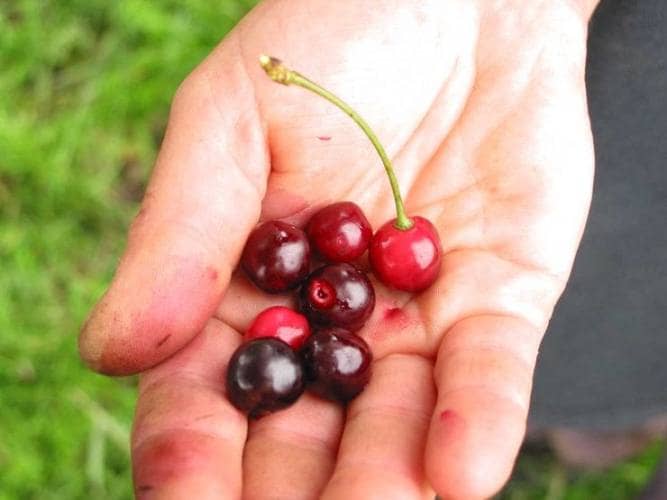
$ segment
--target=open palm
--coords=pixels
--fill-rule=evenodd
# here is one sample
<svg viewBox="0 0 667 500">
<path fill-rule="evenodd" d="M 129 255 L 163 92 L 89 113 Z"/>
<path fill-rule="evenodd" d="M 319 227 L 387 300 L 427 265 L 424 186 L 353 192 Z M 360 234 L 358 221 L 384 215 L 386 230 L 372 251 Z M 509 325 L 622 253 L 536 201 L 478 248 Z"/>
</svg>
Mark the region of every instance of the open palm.
<svg viewBox="0 0 667 500">
<path fill-rule="evenodd" d="M 272 0 L 258 6 L 189 77 L 178 91 L 157 165 L 115 279 L 84 328 L 80 342 L 83 357 L 97 370 L 116 375 L 146 370 L 142 376 L 133 440 L 135 487 L 139 498 L 382 498 L 428 498 L 436 491 L 445 498 L 485 498 L 505 483 L 523 437 L 536 352 L 553 308 L 565 285 L 587 213 L 594 168 L 583 78 L 587 17 L 569 1 L 503 2 L 373 0 L 369 1 Z M 351 200 L 361 205 L 375 228 L 392 216 L 393 203 L 383 169 L 367 139 L 341 111 L 301 89 L 276 85 L 264 75 L 256 59 L 264 52 L 278 57 L 347 100 L 371 123 L 393 160 L 409 214 L 427 216 L 439 229 L 443 246 L 443 268 L 438 282 L 419 295 L 392 292 L 376 282 L 377 306 L 362 332 L 374 351 L 373 378 L 364 392 L 345 409 L 306 394 L 291 408 L 250 423 L 225 400 L 223 382 L 226 363 L 252 317 L 266 306 L 291 301 L 289 297 L 268 296 L 253 288 L 235 269 L 247 235 L 259 219 L 283 218 L 301 225 L 315 208 L 332 201 Z"/>
</svg>

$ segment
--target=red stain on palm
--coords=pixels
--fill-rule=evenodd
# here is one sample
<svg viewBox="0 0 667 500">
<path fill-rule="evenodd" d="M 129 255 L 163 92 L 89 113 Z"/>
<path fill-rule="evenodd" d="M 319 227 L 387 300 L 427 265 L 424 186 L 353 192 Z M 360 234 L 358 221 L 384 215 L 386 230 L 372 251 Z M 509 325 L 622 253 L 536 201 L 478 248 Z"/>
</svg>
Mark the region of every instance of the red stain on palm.
<svg viewBox="0 0 667 500">
<path fill-rule="evenodd" d="M 331 140 L 331 136 L 318 136 L 317 138 L 322 141 L 327 141 Z"/>
<path fill-rule="evenodd" d="M 213 267 L 209 267 L 207 271 L 208 278 L 212 281 L 217 281 L 218 277 L 219 277 L 219 273 L 217 269 Z"/>
<path fill-rule="evenodd" d="M 405 316 L 405 314 L 402 310 L 401 308 L 395 307 L 391 307 L 393 308 L 388 308 L 384 313 L 384 319 L 387 320 L 392 320 L 400 318 Z"/>
<path fill-rule="evenodd" d="M 465 423 L 463 419 L 459 414 L 452 410 L 447 409 L 440 412 L 439 417 L 439 421 L 441 425 L 442 439 L 445 441 L 450 441 L 455 439 L 462 434 Z"/>
<path fill-rule="evenodd" d="M 444 423 L 460 418 L 456 415 L 456 413 L 451 410 L 445 410 L 440 413 L 440 420 Z"/>
<path fill-rule="evenodd" d="M 389 329 L 393 331 L 403 329 L 409 326 L 411 322 L 410 316 L 406 313 L 404 309 L 399 307 L 390 307 L 385 310 L 383 314 L 383 321 Z"/>
<path fill-rule="evenodd" d="M 410 331 L 415 332 L 416 321 L 402 308 L 396 306 L 395 302 L 383 301 L 381 305 L 376 305 L 376 312 L 374 313 L 368 333 L 363 335 L 373 342 L 382 342 Z"/>
</svg>

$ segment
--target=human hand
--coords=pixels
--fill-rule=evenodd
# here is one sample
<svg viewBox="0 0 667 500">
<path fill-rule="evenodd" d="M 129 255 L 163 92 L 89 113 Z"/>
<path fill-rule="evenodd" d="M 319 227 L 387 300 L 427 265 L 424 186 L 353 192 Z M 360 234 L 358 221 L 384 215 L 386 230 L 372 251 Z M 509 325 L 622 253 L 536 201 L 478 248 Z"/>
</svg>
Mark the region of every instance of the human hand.
<svg viewBox="0 0 667 500">
<path fill-rule="evenodd" d="M 141 498 L 367 498 L 427 498 L 434 490 L 446 498 L 480 499 L 494 494 L 507 479 L 523 437 L 536 352 L 553 308 L 565 285 L 585 221 L 591 189 L 593 158 L 583 79 L 587 14 L 566 0 L 486 2 L 461 0 L 342 2 L 274 0 L 258 6 L 184 82 L 174 101 L 168 129 L 140 212 L 131 230 L 127 249 L 112 284 L 89 318 L 80 338 L 81 354 L 95 370 L 110 374 L 142 372 L 132 445 L 136 494 Z M 376 356 L 370 385 L 346 409 L 306 394 L 291 408 L 250 423 L 225 400 L 223 386 L 226 363 L 253 316 L 266 306 L 289 302 L 289 298 L 264 295 L 234 272 L 247 235 L 259 219 L 283 218 L 302 224 L 315 207 L 337 200 L 353 200 L 363 207 L 375 229 L 392 216 L 393 204 L 384 172 L 369 142 L 348 118 L 326 102 L 299 89 L 277 86 L 264 75 L 256 59 L 268 51 L 346 99 L 369 121 L 393 158 L 409 214 L 426 216 L 438 226 L 443 246 L 443 270 L 437 283 L 417 296 L 394 292 L 376 283 L 377 307 L 362 333 Z"/>
</svg>

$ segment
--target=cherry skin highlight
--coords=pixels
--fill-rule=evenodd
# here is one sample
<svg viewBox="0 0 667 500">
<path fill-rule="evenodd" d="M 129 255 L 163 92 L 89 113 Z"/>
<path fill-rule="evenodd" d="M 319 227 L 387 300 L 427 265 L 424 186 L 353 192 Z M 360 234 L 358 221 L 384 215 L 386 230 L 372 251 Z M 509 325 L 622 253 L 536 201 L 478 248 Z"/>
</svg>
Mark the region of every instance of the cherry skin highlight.
<svg viewBox="0 0 667 500">
<path fill-rule="evenodd" d="M 308 276 L 310 260 L 310 247 L 305 233 L 300 229 L 290 224 L 279 221 L 268 221 L 255 228 L 251 233 L 246 243 L 241 259 L 241 266 L 251 281 L 259 288 L 269 293 L 279 293 L 296 288 Z"/>
<path fill-rule="evenodd" d="M 353 202 L 338 202 L 324 207 L 314 214 L 307 225 L 306 232 L 312 245 L 323 258 L 331 262 L 351 262 L 361 257 L 366 250 L 372 236 L 372 228 L 360 207 Z"/>
<path fill-rule="evenodd" d="M 314 270 L 301 288 L 299 297 L 300 303 L 300 309 L 312 324 L 320 326 L 336 326 L 355 331 L 361 328 L 371 314 L 375 305 L 375 295 L 373 287 L 365 273 L 351 264 L 340 263 L 327 265 Z"/>
<path fill-rule="evenodd" d="M 321 397 L 344 403 L 356 397 L 364 388 L 370 379 L 372 355 L 369 346 L 362 338 L 346 330 L 334 327 L 318 331 L 307 340 L 302 352 L 305 374 L 310 389 Z"/>
<path fill-rule="evenodd" d="M 241 345 L 231 357 L 226 374 L 226 385 L 227 397 L 236 408 L 246 413 L 252 418 L 258 418 L 288 406 L 295 402 L 304 390 L 304 381 L 301 361 L 295 352 L 283 341 L 273 338 L 259 338 Z"/>
<path fill-rule="evenodd" d="M 411 217 L 413 224 L 409 229 L 400 229 L 395 226 L 395 219 L 386 223 L 376 232 L 371 241 L 369 249 L 369 259 L 372 270 L 381 282 L 392 288 L 409 292 L 418 292 L 427 288 L 435 282 L 439 275 L 441 264 L 442 249 L 437 230 L 429 220 L 419 216 Z"/>
<path fill-rule="evenodd" d="M 301 314 L 289 308 L 281 306 L 274 306 L 264 310 L 257 315 L 247 330 L 244 336 L 244 341 L 248 341 L 258 338 L 266 338 L 264 337 L 276 338 L 286 343 L 294 350 L 298 350 L 310 335 L 310 327 L 307 318 Z"/>
</svg>

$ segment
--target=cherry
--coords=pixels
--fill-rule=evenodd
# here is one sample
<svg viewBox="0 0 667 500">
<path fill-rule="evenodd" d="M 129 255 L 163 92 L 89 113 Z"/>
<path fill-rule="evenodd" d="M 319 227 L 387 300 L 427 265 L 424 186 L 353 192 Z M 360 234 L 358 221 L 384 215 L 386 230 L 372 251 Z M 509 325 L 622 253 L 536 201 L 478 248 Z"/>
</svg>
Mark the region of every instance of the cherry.
<svg viewBox="0 0 667 500">
<path fill-rule="evenodd" d="M 390 221 L 384 224 L 374 235 L 369 250 L 369 258 L 371 266 L 375 274 L 382 282 L 390 285 L 397 289 L 410 292 L 418 292 L 427 288 L 435 281 L 438 276 L 441 264 L 441 250 L 437 230 L 427 219 L 416 216 L 412 218 L 413 226 L 407 230 L 400 230 L 395 225 L 395 221 Z"/>
<path fill-rule="evenodd" d="M 251 281 L 261 289 L 269 293 L 279 293 L 296 288 L 307 276 L 309 271 L 310 247 L 305 233 L 300 229 L 290 224 L 279 221 L 268 221 L 255 228 L 251 233 L 246 243 L 241 259 L 241 266 Z"/>
<path fill-rule="evenodd" d="M 335 326 L 342 327 L 355 331 L 361 328 L 371 314 L 375 304 L 375 295 L 373 287 L 365 273 L 351 264 L 341 263 L 326 265 L 313 271 L 300 290 L 300 309 L 312 323 L 322 326 Z"/>
<path fill-rule="evenodd" d="M 257 315 L 249 327 L 245 334 L 244 339 L 248 341 L 258 338 L 271 337 L 281 340 L 289 345 L 293 349 L 298 350 L 310 335 L 310 326 L 305 316 L 289 308 L 281 306 L 274 306 L 264 310 Z"/>
<path fill-rule="evenodd" d="M 424 229 L 425 225 L 420 221 L 429 222 L 422 218 L 408 218 L 405 211 L 398 184 L 391 162 L 379 140 L 365 120 L 341 99 L 299 73 L 284 66 L 280 60 L 266 56 L 260 56 L 260 63 L 267 74 L 273 81 L 286 85 L 296 85 L 306 89 L 326 99 L 351 117 L 367 136 L 379 154 L 389 180 L 396 208 L 396 218 L 383 226 L 380 235 L 376 234 L 371 242 L 375 256 L 371 261 L 371 266 L 379 279 L 388 286 L 407 291 L 420 291 L 431 285 L 438 276 L 441 263 L 441 247 L 439 237 L 434 226 L 428 222 L 428 230 Z M 390 266 L 393 270 L 395 264 L 401 265 L 402 270 L 386 271 Z M 414 280 L 410 275 L 416 269 L 420 276 Z M 385 237 L 391 232 L 402 232 L 406 234 Z M 408 258 L 403 263 L 396 259 L 403 257 Z M 392 226 L 393 230 L 385 229 L 387 224 Z M 422 226 L 412 230 L 417 223 Z M 380 243 L 373 243 L 376 238 Z"/>
<path fill-rule="evenodd" d="M 311 389 L 317 394 L 324 398 L 342 402 L 346 402 L 352 399 L 362 391 L 370 379 L 372 354 L 368 345 L 362 338 L 346 330 L 334 327 L 317 331 L 305 344 L 302 353 L 304 364 L 305 375 Z"/>
<path fill-rule="evenodd" d="M 359 206 L 351 202 L 339 202 L 327 206 L 321 209 L 312 216 L 306 229 L 310 242 L 323 258 L 332 262 L 351 262 L 359 258 L 366 250 L 372 235 L 372 229 L 367 219 Z"/>
<path fill-rule="evenodd" d="M 296 353 L 283 341 L 273 338 L 260 338 L 241 345 L 231 357 L 226 374 L 226 386 L 228 398 L 233 405 L 253 418 L 258 418 L 288 406 L 295 402 L 303 391 L 304 385 L 302 365 Z"/>
</svg>

